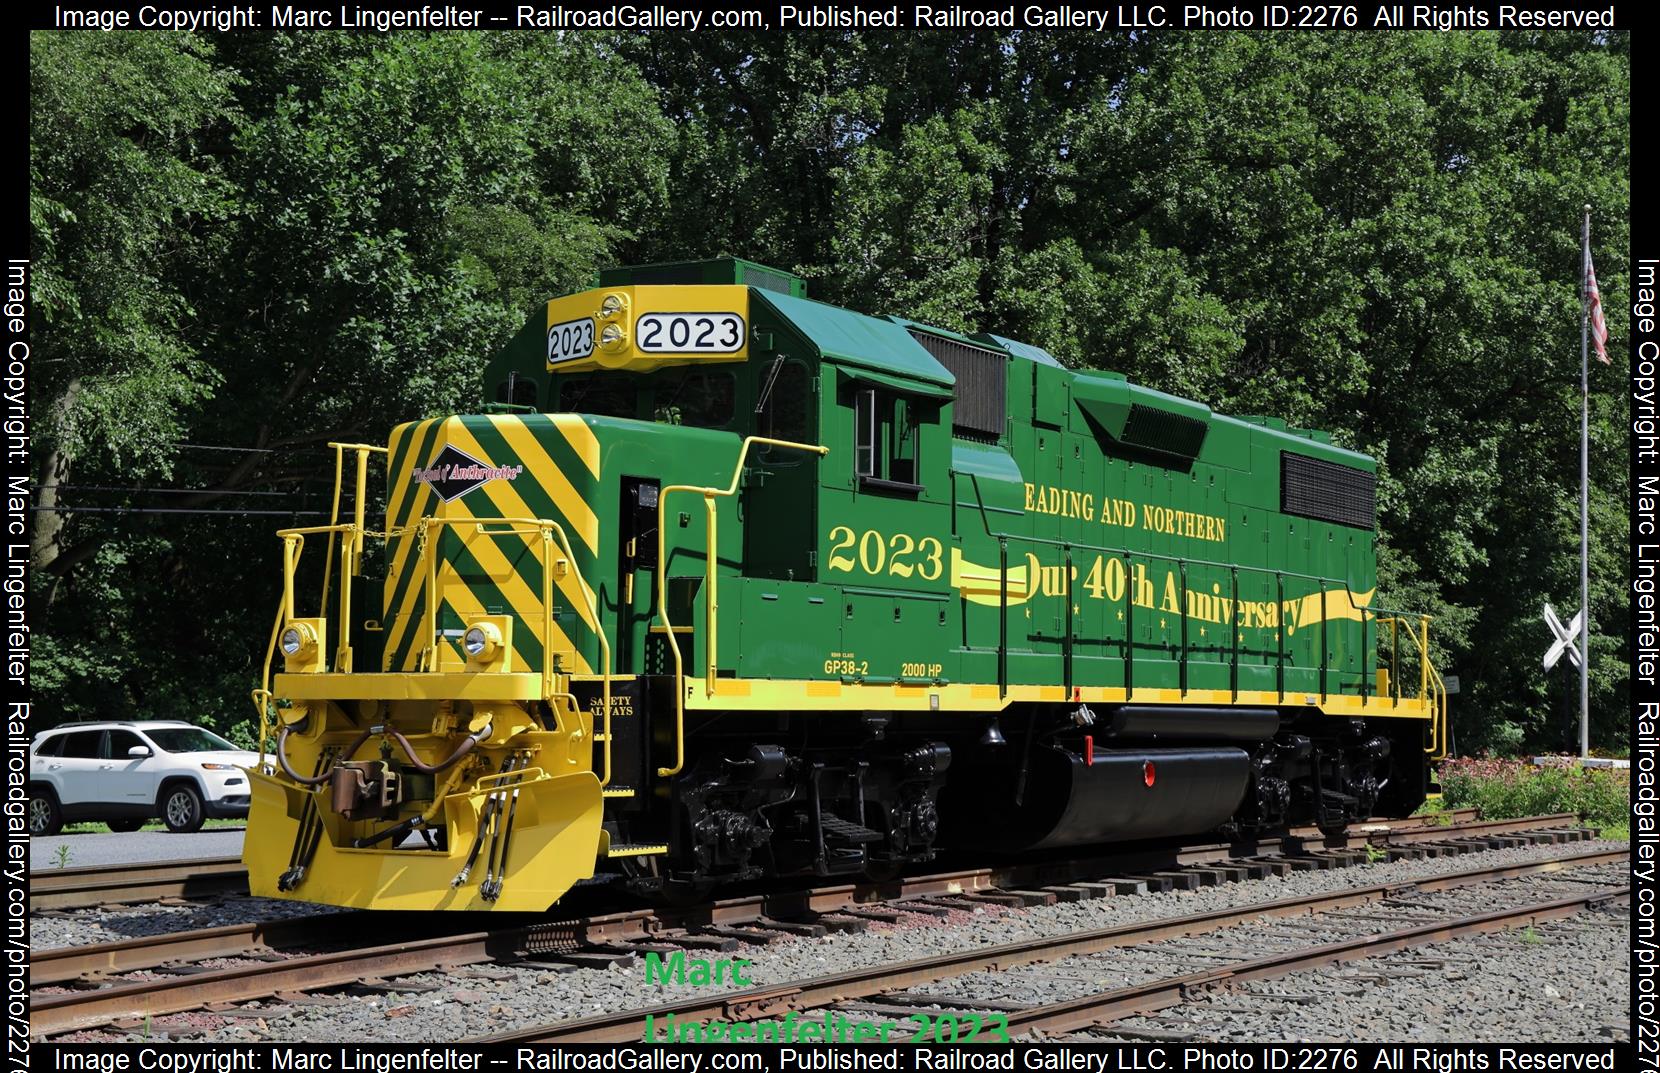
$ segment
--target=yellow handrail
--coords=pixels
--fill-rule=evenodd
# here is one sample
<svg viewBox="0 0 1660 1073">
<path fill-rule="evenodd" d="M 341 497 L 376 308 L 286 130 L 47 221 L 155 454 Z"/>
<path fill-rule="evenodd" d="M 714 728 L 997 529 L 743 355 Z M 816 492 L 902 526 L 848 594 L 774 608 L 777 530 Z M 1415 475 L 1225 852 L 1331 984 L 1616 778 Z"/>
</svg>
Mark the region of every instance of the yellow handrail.
<svg viewBox="0 0 1660 1073">
<path fill-rule="evenodd" d="M 426 571 L 426 640 L 419 669 L 431 671 L 436 665 L 436 572 L 438 556 L 428 535 L 433 528 L 473 526 L 479 535 L 540 534 L 543 544 L 543 699 L 571 698 L 573 710 L 578 710 L 569 691 L 555 689 L 551 654 L 547 652 L 553 635 L 553 575 L 561 563 L 573 571 L 601 648 L 602 708 L 605 723 L 602 786 L 608 785 L 612 777 L 611 730 L 612 669 L 609 640 L 599 622 L 597 597 L 580 570 L 568 534 L 559 523 L 549 519 L 525 518 L 482 519 L 425 517 L 394 533 L 373 534 L 388 538 L 421 529 Z M 271 672 L 283 623 L 296 617 L 294 580 L 306 535 L 329 533 L 331 549 L 336 535 L 342 535 L 340 614 L 342 638 L 334 669 L 342 673 L 351 671 L 351 651 L 344 635 L 351 608 L 349 575 L 360 569 L 364 527 L 362 495 L 367 481 L 363 462 L 369 452 L 381 449 L 360 445 L 336 445 L 359 449 L 359 505 L 354 523 L 290 528 L 277 531 L 283 542 L 284 588 L 263 666 L 261 688 L 251 694 L 259 712 L 262 761 L 270 731 L 267 707 L 271 698 Z M 556 562 L 553 553 L 555 540 L 565 558 Z M 496 526 L 529 527 L 501 529 Z"/>
<path fill-rule="evenodd" d="M 1448 751 L 1448 700 L 1444 679 L 1430 657 L 1428 637 L 1430 616 L 1419 616 L 1418 630 L 1409 628 L 1405 631 L 1418 655 L 1420 663 L 1420 692 L 1417 699 L 1430 708 L 1430 740 L 1425 750 L 1431 760 L 1445 759 Z M 1393 616 L 1390 620 L 1393 641 L 1398 645 L 1398 625 L 1402 620 Z M 1398 660 L 1398 647 L 1392 660 L 1391 675 L 1398 690 L 1398 667 L 1394 665 Z"/>
<path fill-rule="evenodd" d="M 675 724 L 676 760 L 672 767 L 659 767 L 657 773 L 662 778 L 678 774 L 684 766 L 684 664 L 674 627 L 668 618 L 666 534 L 667 504 L 670 494 L 695 493 L 703 496 L 706 510 L 706 569 L 705 592 L 706 614 L 706 695 L 714 693 L 716 674 L 716 631 L 718 619 L 717 578 L 718 555 L 716 498 L 734 496 L 742 479 L 748 451 L 753 444 L 758 444 L 825 455 L 829 453 L 828 447 L 750 435 L 742 441 L 730 484 L 725 489 L 688 485 L 671 485 L 661 489 L 658 500 L 657 553 L 658 613 L 673 656 L 675 671 L 676 720 Z"/>
<path fill-rule="evenodd" d="M 426 517 L 420 520 L 423 527 L 423 555 L 426 559 L 426 641 L 420 666 L 429 671 L 436 668 L 437 650 L 436 543 L 427 535 L 435 527 L 473 527 L 479 535 L 510 535 L 524 531 L 510 527 L 522 526 L 540 534 L 543 545 L 543 632 L 542 697 L 548 701 L 564 692 L 554 688 L 552 645 L 553 631 L 553 580 L 556 564 L 551 550 L 555 537 L 565 557 L 563 561 L 573 573 L 595 629 L 601 651 L 602 709 L 604 718 L 602 787 L 609 785 L 612 775 L 611 738 L 611 653 L 608 639 L 600 622 L 596 596 L 578 567 L 572 545 L 564 528 L 552 519 L 516 517 L 494 519 Z"/>
</svg>

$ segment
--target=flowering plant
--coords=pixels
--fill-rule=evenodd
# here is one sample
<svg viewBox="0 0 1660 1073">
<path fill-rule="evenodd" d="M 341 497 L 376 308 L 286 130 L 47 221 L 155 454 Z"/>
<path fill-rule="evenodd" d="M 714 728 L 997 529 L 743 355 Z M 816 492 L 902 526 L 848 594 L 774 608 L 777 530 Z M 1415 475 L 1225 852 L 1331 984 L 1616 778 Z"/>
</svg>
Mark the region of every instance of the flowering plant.
<svg viewBox="0 0 1660 1073">
<path fill-rule="evenodd" d="M 1484 818 L 1501 819 L 1533 815 L 1572 812 L 1582 814 L 1589 823 L 1610 826 L 1628 824 L 1630 817 L 1630 769 L 1591 769 L 1563 766 L 1538 766 L 1526 761 L 1485 758 L 1460 758 L 1444 761 L 1439 770 L 1444 802 L 1448 807 L 1479 807 Z"/>
</svg>

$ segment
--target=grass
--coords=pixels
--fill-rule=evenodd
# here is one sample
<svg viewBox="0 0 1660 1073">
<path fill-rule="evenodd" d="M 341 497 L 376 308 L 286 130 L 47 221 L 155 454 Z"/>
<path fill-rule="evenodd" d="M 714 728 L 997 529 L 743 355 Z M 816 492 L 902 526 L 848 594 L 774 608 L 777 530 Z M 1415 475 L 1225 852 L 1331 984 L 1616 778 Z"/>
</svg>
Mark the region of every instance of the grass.
<svg viewBox="0 0 1660 1073">
<path fill-rule="evenodd" d="M 1427 807 L 1419 812 L 1477 806 L 1484 818 L 1497 820 L 1542 814 L 1575 813 L 1582 815 L 1587 824 L 1601 828 L 1605 839 L 1629 841 L 1630 797 L 1630 769 L 1584 769 L 1577 767 L 1539 767 L 1521 760 L 1459 759 L 1446 761 L 1439 770 L 1443 795 L 1437 809 Z"/>
<path fill-rule="evenodd" d="M 78 822 L 65 825 L 61 832 L 65 834 L 86 834 L 109 833 L 109 827 L 101 822 Z M 204 822 L 202 830 L 243 829 L 246 825 L 246 819 L 209 819 Z M 166 831 L 165 823 L 158 819 L 146 821 L 142 831 Z"/>
<path fill-rule="evenodd" d="M 71 858 L 71 851 L 69 846 L 65 844 L 60 844 L 56 849 L 53 856 L 55 866 L 61 869 L 67 867 Z"/>
</svg>

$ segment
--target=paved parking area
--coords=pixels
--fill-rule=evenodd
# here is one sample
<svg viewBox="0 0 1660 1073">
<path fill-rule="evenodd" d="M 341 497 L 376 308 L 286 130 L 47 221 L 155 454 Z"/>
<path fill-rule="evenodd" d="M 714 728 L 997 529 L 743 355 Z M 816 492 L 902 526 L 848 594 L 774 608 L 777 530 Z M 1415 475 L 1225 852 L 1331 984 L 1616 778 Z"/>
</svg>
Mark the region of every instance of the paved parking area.
<svg viewBox="0 0 1660 1073">
<path fill-rule="evenodd" d="M 162 829 L 120 834 L 111 832 L 99 825 L 97 830 L 31 839 L 30 870 L 43 870 L 59 867 L 80 867 L 142 862 L 179 860 L 240 855 L 244 834 L 243 828 L 203 830 L 192 834 L 176 834 Z"/>
</svg>

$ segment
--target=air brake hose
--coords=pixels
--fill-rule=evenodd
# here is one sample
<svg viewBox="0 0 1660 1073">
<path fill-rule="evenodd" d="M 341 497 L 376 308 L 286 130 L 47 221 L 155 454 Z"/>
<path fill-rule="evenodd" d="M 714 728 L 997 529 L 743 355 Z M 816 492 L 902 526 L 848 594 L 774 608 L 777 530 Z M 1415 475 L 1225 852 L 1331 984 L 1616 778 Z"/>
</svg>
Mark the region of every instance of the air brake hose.
<svg viewBox="0 0 1660 1073">
<path fill-rule="evenodd" d="M 367 741 L 377 733 L 384 733 L 396 739 L 408 758 L 410 767 L 423 774 L 434 775 L 446 770 L 463 758 L 493 733 L 493 722 L 474 734 L 469 734 L 450 756 L 436 765 L 427 765 L 420 761 L 410 741 L 394 727 L 387 725 L 370 726 L 337 755 L 343 759 L 348 759 Z M 329 781 L 334 765 L 317 777 L 300 776 L 290 765 L 286 756 L 285 743 L 291 729 L 287 724 L 280 729 L 275 755 L 282 769 L 296 783 L 306 786 L 319 786 Z"/>
<path fill-rule="evenodd" d="M 493 827 L 500 802 L 498 790 L 492 789 L 487 795 L 484 803 L 480 810 L 477 827 L 472 845 L 462 868 L 450 882 L 451 888 L 458 888 L 466 882 L 479 857 L 488 830 Z M 510 755 L 502 762 L 501 774 L 510 771 L 514 757 Z"/>
<path fill-rule="evenodd" d="M 274 752 L 280 766 L 290 779 L 303 786 L 319 786 L 329 781 L 336 764 L 332 764 L 317 777 L 307 777 L 299 775 L 288 762 L 285 746 L 291 727 L 285 724 L 279 732 L 278 740 Z M 371 728 L 364 731 L 337 755 L 337 763 L 339 758 L 348 758 L 372 736 L 375 728 Z"/>
<path fill-rule="evenodd" d="M 449 768 L 467 755 L 479 744 L 493 734 L 493 723 L 487 723 L 485 727 L 467 737 L 448 758 L 435 765 L 427 765 L 420 761 L 413 747 L 406 737 L 394 727 L 384 726 L 384 732 L 395 739 L 408 757 L 409 766 L 422 774 L 435 775 Z"/>
</svg>

